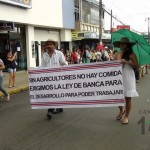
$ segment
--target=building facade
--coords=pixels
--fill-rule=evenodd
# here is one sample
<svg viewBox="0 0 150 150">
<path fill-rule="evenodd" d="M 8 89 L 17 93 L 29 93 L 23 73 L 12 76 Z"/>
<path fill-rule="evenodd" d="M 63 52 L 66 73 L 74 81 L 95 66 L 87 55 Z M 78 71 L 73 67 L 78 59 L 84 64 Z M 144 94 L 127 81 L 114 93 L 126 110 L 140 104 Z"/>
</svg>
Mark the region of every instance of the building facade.
<svg viewBox="0 0 150 150">
<path fill-rule="evenodd" d="M 74 4 L 74 0 L 56 0 L 52 1 L 48 0 L 41 1 L 35 0 L 0 0 L 0 12 L 1 10 L 0 17 L 0 57 L 5 60 L 6 53 L 11 50 L 12 45 L 15 45 L 15 48 L 18 54 L 18 69 L 24 69 L 40 65 L 41 61 L 41 56 L 45 49 L 45 42 L 48 38 L 54 40 L 58 42 L 58 48 L 72 49 L 72 43 L 71 30 L 75 29 Z"/>
<path fill-rule="evenodd" d="M 75 30 L 73 30 L 72 35 L 73 46 L 78 47 L 76 46 L 83 47 L 84 50 L 87 47 L 91 48 L 95 48 L 97 44 L 98 43 L 99 43 L 99 6 L 99 2 L 95 0 L 74 0 L 75 4 Z M 104 19 L 104 11 L 103 13 L 103 18 L 101 23 L 102 25 L 102 40 L 104 44 L 108 42 L 106 41 L 110 42 L 111 37 L 110 34 L 106 33 L 104 33 L 104 27 L 105 27 L 103 19 Z M 103 6 L 104 8 L 104 5 Z"/>
</svg>

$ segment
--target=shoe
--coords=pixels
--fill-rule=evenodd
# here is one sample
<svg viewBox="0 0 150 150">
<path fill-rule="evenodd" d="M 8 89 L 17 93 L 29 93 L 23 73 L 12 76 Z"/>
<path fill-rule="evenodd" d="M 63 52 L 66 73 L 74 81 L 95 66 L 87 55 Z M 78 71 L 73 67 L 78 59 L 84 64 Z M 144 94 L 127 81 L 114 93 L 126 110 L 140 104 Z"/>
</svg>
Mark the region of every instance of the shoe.
<svg viewBox="0 0 150 150">
<path fill-rule="evenodd" d="M 7 87 L 10 88 L 12 88 L 12 86 Z"/>
<path fill-rule="evenodd" d="M 6 100 L 7 102 L 10 101 L 10 95 L 8 93 L 8 97 L 7 95 Z"/>
<path fill-rule="evenodd" d="M 47 114 L 47 118 L 50 119 L 52 118 L 52 112 L 48 112 Z"/>
<path fill-rule="evenodd" d="M 63 108 L 59 108 L 59 113 L 62 113 L 63 112 Z"/>
<path fill-rule="evenodd" d="M 127 125 L 129 122 L 129 121 L 126 117 L 122 122 L 123 125 Z"/>
<path fill-rule="evenodd" d="M 117 120 L 121 120 L 122 117 L 125 113 L 125 109 L 119 117 L 119 113 L 116 118 Z"/>
<path fill-rule="evenodd" d="M 61 112 L 63 112 L 63 108 L 58 108 L 54 110 L 53 114 L 63 113 Z"/>
</svg>

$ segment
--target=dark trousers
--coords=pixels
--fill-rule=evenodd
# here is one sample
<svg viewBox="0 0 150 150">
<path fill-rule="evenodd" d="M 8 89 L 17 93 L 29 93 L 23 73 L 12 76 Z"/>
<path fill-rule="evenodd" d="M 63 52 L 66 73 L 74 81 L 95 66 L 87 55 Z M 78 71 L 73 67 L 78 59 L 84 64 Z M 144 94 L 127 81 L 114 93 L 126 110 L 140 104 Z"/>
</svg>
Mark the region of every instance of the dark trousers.
<svg viewBox="0 0 150 150">
<path fill-rule="evenodd" d="M 54 110 L 56 109 L 48 109 L 48 112 L 54 113 Z"/>
<path fill-rule="evenodd" d="M 132 69 L 134 70 L 136 80 L 139 80 L 139 69 L 137 68 Z"/>
<path fill-rule="evenodd" d="M 56 108 L 58 109 L 54 108 L 55 109 L 50 108 L 49 110 L 48 108 L 48 112 L 51 112 L 52 114 L 56 113 L 55 114 L 63 111 L 63 108 Z"/>
</svg>

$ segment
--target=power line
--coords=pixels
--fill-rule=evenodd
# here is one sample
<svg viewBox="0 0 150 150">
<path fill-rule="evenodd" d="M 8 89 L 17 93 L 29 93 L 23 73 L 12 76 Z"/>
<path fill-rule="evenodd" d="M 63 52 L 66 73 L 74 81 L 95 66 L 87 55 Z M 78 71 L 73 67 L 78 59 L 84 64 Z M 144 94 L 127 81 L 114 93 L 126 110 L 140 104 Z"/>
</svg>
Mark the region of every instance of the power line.
<svg viewBox="0 0 150 150">
<path fill-rule="evenodd" d="M 117 15 L 112 14 L 112 18 L 113 18 L 121 24 L 123 25 L 127 25 L 122 21 L 116 16 Z M 111 13 L 105 8 L 107 7 L 104 8 L 103 6 L 103 11 L 104 11 L 111 16 Z M 138 33 L 142 33 L 134 29 L 130 29 L 133 31 Z"/>
</svg>

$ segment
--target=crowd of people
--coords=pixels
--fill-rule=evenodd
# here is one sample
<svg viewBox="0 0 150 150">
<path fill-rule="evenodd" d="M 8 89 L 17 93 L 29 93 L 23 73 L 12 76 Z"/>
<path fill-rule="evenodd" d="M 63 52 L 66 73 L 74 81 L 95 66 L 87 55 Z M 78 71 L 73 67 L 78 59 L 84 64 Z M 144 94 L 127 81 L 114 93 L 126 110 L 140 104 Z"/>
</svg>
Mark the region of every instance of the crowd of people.
<svg viewBox="0 0 150 150">
<path fill-rule="evenodd" d="M 46 41 L 46 45 L 47 49 L 42 56 L 41 67 L 49 67 L 66 65 L 71 64 L 92 63 L 96 62 L 109 61 L 116 60 L 120 60 L 123 66 L 123 77 L 125 97 L 125 101 L 126 103 L 125 108 L 121 107 L 119 107 L 119 112 L 116 117 L 117 120 L 120 120 L 122 117 L 124 113 L 126 115 L 125 116 L 122 122 L 124 124 L 128 124 L 128 119 L 131 108 L 131 98 L 134 97 L 138 96 L 138 94 L 136 90 L 136 80 L 138 81 L 140 77 L 142 77 L 146 71 L 141 71 L 141 74 L 140 72 L 141 68 L 145 68 L 142 66 L 139 67 L 138 62 L 134 53 L 132 50 L 132 43 L 130 43 L 128 39 L 124 37 L 119 40 L 118 43 L 112 43 L 116 46 L 119 47 L 121 51 L 119 52 L 116 51 L 107 47 L 108 46 L 102 47 L 97 47 L 96 49 L 92 49 L 88 48 L 84 50 L 76 49 L 78 48 L 73 48 L 73 50 L 71 53 L 68 49 L 64 55 L 62 51 L 56 50 L 57 44 L 58 43 L 52 40 L 48 40 Z M 7 87 L 12 88 L 16 86 L 16 66 L 17 68 L 16 61 L 17 53 L 15 52 L 8 52 L 6 59 L 7 59 L 7 63 L 6 65 L 8 70 L 9 76 L 9 83 Z M 0 58 L 0 91 L 3 92 L 6 97 L 6 101 L 9 101 L 10 99 L 9 93 L 2 87 L 3 78 L 3 74 L 2 70 L 4 70 L 5 66 L 2 60 Z M 47 113 L 47 117 L 50 119 L 52 118 L 52 114 L 59 113 L 63 112 L 63 108 L 52 109 L 50 108 Z"/>
<path fill-rule="evenodd" d="M 94 49 L 96 50 L 88 48 L 84 50 L 81 50 L 77 48 L 73 48 L 72 52 L 71 52 L 68 50 L 66 50 L 65 58 L 69 65 L 70 64 L 75 64 L 88 63 L 99 62 L 106 61 L 110 61 L 114 60 L 115 52 L 116 54 L 117 50 L 110 48 L 107 46 L 102 46 L 99 48 Z M 140 65 L 137 67 L 133 68 L 135 75 L 137 84 L 138 82 L 139 84 L 139 80 L 143 77 L 144 77 L 144 75 L 148 73 L 148 71 L 149 65 L 144 65 L 140 66 Z"/>
<path fill-rule="evenodd" d="M 73 50 L 71 53 L 68 49 L 66 52 L 65 56 L 66 60 L 68 63 L 69 64 L 74 64 L 87 63 L 98 62 L 105 61 L 109 61 L 113 60 L 113 55 L 114 51 L 111 49 L 110 49 L 107 46 L 103 47 L 103 49 L 94 49 L 96 50 L 88 48 L 84 50 L 76 49 L 78 48 L 73 48 Z"/>
</svg>

